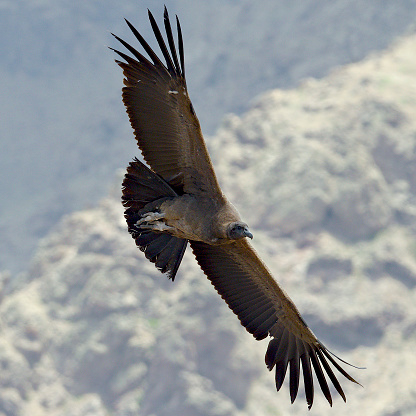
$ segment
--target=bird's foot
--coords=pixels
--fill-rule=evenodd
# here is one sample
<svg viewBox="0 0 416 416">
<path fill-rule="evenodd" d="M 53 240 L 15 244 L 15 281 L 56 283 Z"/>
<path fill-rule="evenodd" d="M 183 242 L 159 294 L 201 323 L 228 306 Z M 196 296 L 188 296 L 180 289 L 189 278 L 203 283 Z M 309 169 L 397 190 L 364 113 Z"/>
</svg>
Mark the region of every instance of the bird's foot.
<svg viewBox="0 0 416 416">
<path fill-rule="evenodd" d="M 168 232 L 175 229 L 172 227 L 167 225 L 163 222 L 155 222 L 157 223 L 149 224 L 144 224 L 139 226 L 140 229 L 144 230 L 148 230 L 162 232 Z"/>
<path fill-rule="evenodd" d="M 142 230 L 148 230 L 162 232 L 170 231 L 174 229 L 173 227 L 167 225 L 164 221 L 164 214 L 157 212 L 149 212 L 142 215 L 142 216 L 135 224 L 136 227 Z"/>
<path fill-rule="evenodd" d="M 162 219 L 164 219 L 164 215 L 163 213 L 155 212 L 149 212 L 144 214 L 143 214 L 140 220 L 137 221 L 135 225 L 138 226 L 139 226 L 144 223 L 151 223 L 156 222 Z"/>
</svg>

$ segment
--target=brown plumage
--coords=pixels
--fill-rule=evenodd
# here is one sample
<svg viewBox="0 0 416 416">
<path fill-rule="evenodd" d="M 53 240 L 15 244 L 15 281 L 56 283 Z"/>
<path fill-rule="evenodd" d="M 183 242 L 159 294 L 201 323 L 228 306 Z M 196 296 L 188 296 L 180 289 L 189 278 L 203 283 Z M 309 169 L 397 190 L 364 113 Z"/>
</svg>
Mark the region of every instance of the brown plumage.
<svg viewBox="0 0 416 416">
<path fill-rule="evenodd" d="M 133 26 L 126 20 L 128 25 L 151 60 L 114 34 L 134 57 L 115 50 L 124 61 L 116 61 L 124 71 L 123 100 L 140 150 L 150 169 L 136 158 L 129 164 L 123 183 L 123 201 L 128 228 L 136 243 L 150 261 L 154 262 L 157 268 L 174 280 L 188 241 L 199 265 L 218 292 L 239 319 L 242 325 L 258 340 L 271 336 L 265 359 L 269 371 L 275 368 L 276 389 L 280 389 L 289 367 L 289 387 L 292 404 L 297 395 L 302 367 L 306 399 L 309 409 L 312 405 L 314 396 L 313 376 L 314 372 L 325 398 L 332 406 L 332 399 L 326 375 L 345 402 L 345 395 L 329 363 L 345 377 L 356 383 L 354 379 L 342 369 L 331 354 L 318 340 L 302 319 L 295 305 L 275 281 L 246 238 L 252 238 L 250 231 L 221 191 L 202 135 L 199 123 L 188 95 L 185 78 L 183 42 L 179 21 L 176 17 L 178 36 L 178 56 L 168 14 L 165 7 L 164 24 L 168 43 L 167 47 L 151 12 L 149 19 L 164 59 L 163 63 Z"/>
</svg>

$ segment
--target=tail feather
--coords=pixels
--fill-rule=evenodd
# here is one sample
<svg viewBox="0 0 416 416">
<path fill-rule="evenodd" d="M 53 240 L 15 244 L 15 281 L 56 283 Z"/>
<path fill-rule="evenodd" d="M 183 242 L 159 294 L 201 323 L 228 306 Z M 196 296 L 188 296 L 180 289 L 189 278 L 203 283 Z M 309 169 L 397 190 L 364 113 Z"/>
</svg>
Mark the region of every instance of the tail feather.
<svg viewBox="0 0 416 416">
<path fill-rule="evenodd" d="M 156 265 L 163 273 L 168 272 L 168 275 L 173 281 L 176 274 L 185 251 L 187 244 L 187 240 L 176 238 L 172 238 L 168 243 L 165 250 L 160 253 L 157 259 Z M 176 260 L 179 259 L 179 261 Z"/>
<path fill-rule="evenodd" d="M 171 239 L 171 236 L 168 234 L 161 234 L 158 238 L 154 239 L 146 248 L 145 254 L 146 258 L 151 259 L 155 258 L 163 251 L 164 251 L 168 243 Z"/>
<path fill-rule="evenodd" d="M 122 202 L 125 208 L 125 216 L 128 226 L 128 230 L 134 239 L 137 245 L 145 254 L 146 258 L 150 260 L 162 273 L 166 273 L 170 279 L 174 280 L 176 274 L 184 254 L 188 240 L 175 237 L 165 233 L 156 232 L 140 229 L 136 224 L 144 212 L 148 212 L 150 207 L 155 210 L 164 201 L 177 196 L 176 192 L 165 181 L 136 158 L 129 165 L 123 181 L 122 190 Z"/>
</svg>

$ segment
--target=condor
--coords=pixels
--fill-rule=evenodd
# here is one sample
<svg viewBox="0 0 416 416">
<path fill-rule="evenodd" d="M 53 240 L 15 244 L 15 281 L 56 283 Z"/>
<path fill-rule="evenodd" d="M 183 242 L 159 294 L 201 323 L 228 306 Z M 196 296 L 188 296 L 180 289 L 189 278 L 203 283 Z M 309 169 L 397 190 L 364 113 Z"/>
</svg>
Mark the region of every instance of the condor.
<svg viewBox="0 0 416 416">
<path fill-rule="evenodd" d="M 150 22 L 164 59 L 163 63 L 137 30 L 126 20 L 128 25 L 149 58 L 115 35 L 114 36 L 133 56 L 113 49 L 124 61 L 115 60 L 124 72 L 124 86 L 122 96 L 139 148 L 148 167 L 137 159 L 131 161 L 124 179 L 122 200 L 129 231 L 137 245 L 157 268 L 174 280 L 188 242 L 198 263 L 219 294 L 237 316 L 244 327 L 258 340 L 271 337 L 264 360 L 269 370 L 275 369 L 276 389 L 280 390 L 289 366 L 289 387 L 292 404 L 296 398 L 302 369 L 306 400 L 310 409 L 314 398 L 313 371 L 326 398 L 332 406 L 332 398 L 325 374 L 345 401 L 345 394 L 330 365 L 348 379 L 358 384 L 336 361 L 337 357 L 330 353 L 307 326 L 293 302 L 276 282 L 247 239 L 253 237 L 249 229 L 220 188 L 201 132 L 201 128 L 188 94 L 185 77 L 183 38 L 178 18 L 176 18 L 178 37 L 176 47 L 168 14 L 165 7 L 164 18 L 167 46 L 153 16 L 149 11 Z"/>
</svg>

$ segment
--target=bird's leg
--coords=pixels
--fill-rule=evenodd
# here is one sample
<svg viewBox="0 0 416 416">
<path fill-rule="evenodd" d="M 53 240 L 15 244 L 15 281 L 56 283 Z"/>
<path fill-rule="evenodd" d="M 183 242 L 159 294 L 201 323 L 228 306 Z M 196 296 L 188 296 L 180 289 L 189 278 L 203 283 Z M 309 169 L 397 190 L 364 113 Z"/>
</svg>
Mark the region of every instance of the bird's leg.
<svg viewBox="0 0 416 416">
<path fill-rule="evenodd" d="M 157 212 L 148 212 L 143 214 L 141 218 L 134 224 L 139 228 L 143 230 L 159 231 L 160 232 L 169 231 L 175 229 L 172 227 L 167 225 L 164 221 L 165 218 L 163 213 Z"/>
<path fill-rule="evenodd" d="M 163 213 L 155 212 L 149 212 L 144 214 L 143 214 L 140 220 L 137 221 L 135 225 L 138 226 L 139 226 L 144 223 L 152 223 L 165 218 Z"/>
<path fill-rule="evenodd" d="M 169 226 L 164 223 L 164 222 L 159 221 L 154 223 L 149 224 L 149 223 L 138 226 L 141 230 L 149 230 L 153 231 L 164 232 L 174 230 L 174 227 Z"/>
</svg>

